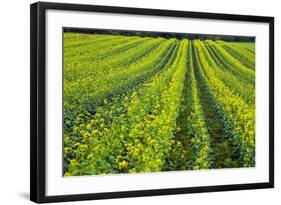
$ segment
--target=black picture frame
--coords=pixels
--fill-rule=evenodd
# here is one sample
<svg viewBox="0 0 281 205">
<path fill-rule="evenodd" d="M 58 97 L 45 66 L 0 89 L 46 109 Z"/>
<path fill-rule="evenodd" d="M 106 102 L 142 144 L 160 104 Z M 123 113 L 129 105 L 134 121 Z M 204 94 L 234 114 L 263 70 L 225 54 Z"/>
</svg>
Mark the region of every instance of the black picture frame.
<svg viewBox="0 0 281 205">
<path fill-rule="evenodd" d="M 91 200 L 115 198 L 161 195 L 178 194 L 205 192 L 210 192 L 251 189 L 270 188 L 274 188 L 274 17 L 223 14 L 213 13 L 178 11 L 137 8 L 103 6 L 91 5 L 75 4 L 55 3 L 40 2 L 30 5 L 30 200 L 39 203 L 84 200 Z M 45 29 L 46 23 L 46 10 L 50 9 L 70 11 L 100 12 L 105 13 L 115 13 L 143 15 L 162 16 L 187 18 L 204 19 L 227 20 L 269 23 L 269 109 L 269 182 L 229 185 L 209 186 L 186 188 L 178 188 L 132 191 L 101 193 L 78 194 L 70 195 L 46 196 L 46 189 L 45 191 L 46 182 L 45 178 L 46 174 L 45 156 L 46 144 L 46 129 L 45 125 L 46 109 L 46 83 L 45 78 L 46 70 L 45 65 L 46 61 L 45 56 L 45 41 L 46 33 Z"/>
</svg>

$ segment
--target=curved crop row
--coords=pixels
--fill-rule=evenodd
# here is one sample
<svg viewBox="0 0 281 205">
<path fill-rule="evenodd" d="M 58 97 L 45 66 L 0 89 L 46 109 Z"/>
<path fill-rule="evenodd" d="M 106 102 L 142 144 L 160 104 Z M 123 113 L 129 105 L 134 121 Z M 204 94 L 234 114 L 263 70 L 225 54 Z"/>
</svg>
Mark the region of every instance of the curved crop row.
<svg viewBox="0 0 281 205">
<path fill-rule="evenodd" d="M 241 98 L 242 97 L 237 96 L 216 77 L 212 68 L 208 66 L 205 59 L 203 55 L 200 55 L 200 46 L 197 46 L 198 42 L 195 41 L 196 48 L 197 52 L 195 56 L 199 56 L 198 61 L 200 66 L 198 66 L 200 73 L 206 84 L 210 92 L 216 100 L 218 109 L 224 117 L 224 128 L 226 133 L 228 133 L 228 138 L 232 143 L 235 150 L 240 150 L 239 156 L 245 167 L 253 166 L 255 162 L 255 111 L 252 106 L 247 105 Z"/>
<path fill-rule="evenodd" d="M 246 75 L 242 72 L 241 72 L 235 68 L 235 67 L 224 60 L 221 55 L 217 52 L 213 46 L 209 45 L 210 44 L 206 42 L 204 43 L 206 47 L 209 52 L 209 53 L 215 62 L 222 68 L 223 68 L 237 78 L 242 82 L 248 84 L 254 84 L 254 81 L 252 77 Z"/>
<path fill-rule="evenodd" d="M 65 73 L 64 77 L 66 82 L 75 80 L 76 81 L 80 81 L 82 80 L 87 81 L 87 78 L 101 78 L 100 74 L 107 75 L 113 72 L 117 71 L 117 72 L 121 69 L 127 69 L 139 61 L 144 59 L 148 56 L 155 51 L 155 49 L 159 48 L 161 42 L 165 41 L 162 39 L 158 39 L 156 40 L 150 40 L 145 43 L 132 48 L 120 53 L 116 53 L 115 55 L 111 56 L 107 59 L 93 60 L 95 61 L 89 60 L 85 61 L 82 63 L 78 63 L 82 61 L 77 61 L 73 60 L 69 62 L 66 62 L 65 67 Z"/>
<path fill-rule="evenodd" d="M 90 58 L 93 54 L 93 58 L 98 55 L 101 51 L 106 50 L 110 51 L 109 50 L 115 47 L 122 46 L 123 46 L 128 43 L 132 43 L 135 41 L 144 41 L 146 40 L 141 38 L 135 37 L 128 38 L 122 37 L 116 38 L 110 37 L 112 38 L 107 38 L 102 38 L 94 39 L 90 42 L 85 42 L 78 46 L 66 47 L 65 49 L 64 56 L 68 58 L 75 58 L 76 60 L 85 59 L 85 57 L 86 57 Z M 83 49 L 80 48 L 82 47 Z"/>
<path fill-rule="evenodd" d="M 188 135 L 188 130 L 189 130 L 187 126 L 189 122 L 188 118 L 190 114 L 190 108 L 193 100 L 191 96 L 192 96 L 191 91 L 192 93 L 191 86 L 191 73 L 192 59 L 192 55 L 190 54 L 191 50 L 191 42 L 190 40 L 186 51 L 187 59 L 185 79 L 183 87 L 182 96 L 180 104 L 180 108 L 176 122 L 177 126 L 174 131 L 174 135 L 171 140 L 171 144 L 169 150 L 169 152 L 166 157 L 165 163 L 163 167 L 163 171 L 184 170 L 192 169 L 193 165 L 193 160 L 194 160 L 192 147 L 190 146 L 191 142 L 191 137 L 186 137 L 190 135 Z"/>
<path fill-rule="evenodd" d="M 250 69 L 255 69 L 255 54 L 250 51 L 246 49 L 241 47 L 234 44 L 230 44 L 222 41 L 217 41 L 219 44 L 223 46 L 223 48 L 224 48 L 243 64 L 247 67 L 252 68 Z"/>
<path fill-rule="evenodd" d="M 245 78 L 251 83 L 254 83 L 255 81 L 255 73 L 252 69 L 248 68 L 242 64 L 227 51 L 224 49 L 218 44 L 212 41 L 208 40 L 206 42 L 213 50 L 215 52 L 219 55 L 216 56 L 221 59 L 221 62 L 229 68 L 233 70 L 237 73 L 238 73 Z"/>
<path fill-rule="evenodd" d="M 194 69 L 198 69 L 197 56 L 194 50 L 194 46 L 192 45 L 190 53 L 191 57 L 190 56 L 191 82 L 192 96 L 190 96 L 192 99 L 191 110 L 190 114 L 188 118 L 188 134 L 191 139 L 191 145 L 194 152 L 193 169 L 197 170 L 198 169 L 205 169 L 209 168 L 210 164 L 209 160 L 210 144 L 210 136 L 207 129 L 205 120 L 205 116 L 201 106 L 198 91 L 195 75 Z"/>
<path fill-rule="evenodd" d="M 83 148 L 86 143 L 80 143 L 78 147 L 74 151 L 82 147 L 85 151 L 79 151 L 86 157 L 77 157 L 71 159 L 68 171 L 71 175 L 76 175 L 87 174 L 87 170 L 91 174 L 106 173 L 124 171 L 129 172 L 129 164 L 126 155 L 138 155 L 140 150 L 140 145 L 134 146 L 128 142 L 137 138 L 134 136 L 129 135 L 132 125 L 136 123 L 136 117 L 143 120 L 144 111 L 138 112 L 138 116 L 132 116 L 132 110 L 137 109 L 136 104 L 140 105 L 138 97 L 141 91 L 148 91 L 153 92 L 150 88 L 154 87 L 154 92 L 158 95 L 161 93 L 159 89 L 163 90 L 164 89 L 161 85 L 158 79 L 169 80 L 173 74 L 173 70 L 177 68 L 174 66 L 172 71 L 170 68 L 176 57 L 179 49 L 178 50 L 178 45 L 171 56 L 167 57 L 167 61 L 164 68 L 150 81 L 143 84 L 140 87 L 138 92 L 134 91 L 131 94 L 112 99 L 115 100 L 107 106 L 98 108 L 96 114 L 89 121 L 87 125 L 83 124 L 75 126 L 76 132 L 80 136 L 79 139 L 84 138 L 80 135 L 90 136 L 87 138 L 96 143 L 91 143 L 87 148 Z M 72 149 L 68 148 L 66 155 L 70 158 L 74 155 Z M 157 104 L 147 101 L 146 104 L 152 106 L 157 110 Z M 148 100 L 147 95 L 140 98 Z M 86 166 L 82 164 L 89 162 L 89 165 Z M 143 85 L 147 85 L 145 90 Z M 67 140 L 72 140 L 69 136 Z M 142 105 L 145 109 L 145 104 Z M 103 164 L 99 166 L 100 162 Z M 88 130 L 82 131 L 88 128 Z"/>
<path fill-rule="evenodd" d="M 124 37 L 108 35 L 101 34 L 97 35 L 84 34 L 80 34 L 80 35 L 71 37 L 74 39 L 64 41 L 64 48 L 70 48 L 72 49 L 79 48 L 90 45 L 94 44 L 97 42 L 101 41 L 105 41 L 110 40 L 108 41 L 115 40 L 124 39 Z M 73 33 L 64 33 L 64 38 L 70 37 L 68 36 L 72 34 Z"/>
<path fill-rule="evenodd" d="M 235 45 L 239 47 L 241 47 L 245 49 L 249 52 L 253 54 L 255 54 L 255 43 L 253 42 L 233 42 L 230 44 Z"/>
<path fill-rule="evenodd" d="M 228 88 L 232 90 L 238 95 L 242 97 L 246 102 L 250 104 L 254 104 L 255 102 L 255 91 L 254 86 L 248 83 L 244 83 L 242 82 L 228 71 L 220 67 L 214 60 L 214 58 L 212 58 L 205 45 L 203 42 L 197 42 L 197 46 L 200 46 L 200 49 L 202 53 L 202 55 L 204 55 L 206 59 L 206 64 L 214 70 L 214 75 L 216 75 Z"/>
<path fill-rule="evenodd" d="M 166 41 L 151 53 L 143 60 L 137 62 L 127 69 L 123 69 L 117 70 L 113 73 L 110 73 L 102 78 L 100 78 L 93 80 L 90 79 L 86 81 L 85 80 L 81 81 L 77 84 L 65 84 L 64 100 L 65 114 L 67 116 L 73 117 L 76 113 L 80 113 L 84 110 L 85 111 L 90 111 L 94 110 L 94 108 L 103 103 L 104 99 L 112 98 L 116 95 L 127 92 L 137 85 L 144 81 L 148 79 L 156 73 L 160 71 L 164 66 L 173 52 L 176 46 L 175 41 Z"/>
<path fill-rule="evenodd" d="M 106 46 L 99 48 L 96 49 L 94 48 L 86 52 L 83 52 L 83 54 L 79 53 L 74 57 L 69 58 L 73 61 L 84 61 L 82 62 L 90 61 L 90 62 L 102 60 L 108 60 L 105 58 L 114 57 L 114 55 L 120 55 L 121 52 L 129 51 L 130 49 L 134 49 L 143 44 L 148 42 L 150 40 L 148 39 L 139 38 L 135 39 L 129 40 L 123 43 L 113 44 L 109 45 L 111 46 Z"/>
<path fill-rule="evenodd" d="M 251 54 L 244 52 L 230 43 L 182 39 L 184 40 L 158 38 L 103 35 L 96 35 L 65 33 L 64 86 L 64 176 L 107 174 L 168 171 L 240 167 L 255 167 L 255 70 L 250 68 Z"/>
<path fill-rule="evenodd" d="M 176 128 L 176 119 L 178 115 L 185 76 L 187 59 L 186 52 L 188 41 L 184 39 L 180 44 L 179 50 L 174 62 L 168 70 L 159 78 L 154 78 L 150 84 L 144 86 L 143 90 L 134 97 L 128 109 L 128 119 L 130 119 L 134 122 L 131 125 L 129 134 L 130 138 L 126 147 L 130 150 L 128 154 L 129 172 L 141 172 L 160 171 L 165 163 L 165 159 L 170 147 L 173 133 Z M 158 153 L 154 153 L 156 149 Z"/>
</svg>

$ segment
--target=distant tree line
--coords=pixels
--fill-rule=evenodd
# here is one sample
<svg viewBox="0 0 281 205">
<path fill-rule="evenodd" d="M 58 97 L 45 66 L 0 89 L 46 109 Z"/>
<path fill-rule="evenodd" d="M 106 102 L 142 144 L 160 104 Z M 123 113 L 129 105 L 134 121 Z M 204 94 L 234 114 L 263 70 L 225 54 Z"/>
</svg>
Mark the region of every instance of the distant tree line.
<svg viewBox="0 0 281 205">
<path fill-rule="evenodd" d="M 184 33 L 163 32 L 139 31 L 114 30 L 106 29 L 99 29 L 77 28 L 70 28 L 68 27 L 63 29 L 65 33 L 66 32 L 88 33 L 91 34 L 107 34 L 114 35 L 133 36 L 148 37 L 152 37 L 157 38 L 155 37 L 172 38 L 182 39 L 187 38 L 192 40 L 195 39 L 199 39 L 204 40 L 208 39 L 213 40 L 219 40 L 237 42 L 255 42 L 255 37 L 251 36 L 238 36 L 226 35 L 206 34 Z"/>
</svg>

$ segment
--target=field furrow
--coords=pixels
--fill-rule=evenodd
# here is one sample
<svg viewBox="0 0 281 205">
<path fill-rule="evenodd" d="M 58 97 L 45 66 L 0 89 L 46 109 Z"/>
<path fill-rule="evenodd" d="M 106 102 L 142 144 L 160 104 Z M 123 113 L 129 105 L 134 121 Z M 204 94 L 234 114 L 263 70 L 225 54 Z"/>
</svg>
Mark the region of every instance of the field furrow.
<svg viewBox="0 0 281 205">
<path fill-rule="evenodd" d="M 86 31 L 98 33 L 92 34 L 69 32 L 69 30 L 63 34 L 64 45 L 63 81 L 64 159 L 64 176 L 72 176 L 170 171 L 249 167 L 255 167 L 255 66 L 254 37 L 243 37 L 244 42 L 228 42 L 232 37 L 194 35 L 195 40 L 189 40 L 185 34 L 162 34 L 145 32 L 103 31 Z M 235 36 L 235 41 L 240 39 Z"/>
<path fill-rule="evenodd" d="M 120 107 L 119 107 L 117 102 L 111 105 L 113 110 L 116 108 L 121 111 L 122 114 L 117 115 L 115 119 L 110 120 L 101 112 L 96 113 L 94 119 L 90 119 L 91 130 L 94 130 L 96 135 L 100 135 L 100 141 L 95 147 L 99 157 L 92 159 L 91 164 L 96 164 L 101 160 L 105 162 L 110 169 L 106 170 L 108 171 L 117 169 L 118 170 L 122 169 L 123 171 L 124 167 L 117 165 L 125 161 L 123 155 L 133 155 L 137 152 L 139 148 L 135 148 L 132 143 L 129 142 L 133 140 L 134 144 L 138 142 L 135 135 L 134 138 L 130 137 L 130 132 L 132 126 L 136 125 L 135 120 L 135 116 L 131 116 L 131 112 L 140 108 L 136 106 L 142 106 L 142 110 L 146 106 L 155 106 L 155 103 L 151 102 L 146 102 L 148 96 L 141 96 L 142 102 L 147 104 L 139 104 L 140 100 L 137 96 L 136 92 L 132 92 L 129 96 L 124 97 L 126 103 Z M 155 94 L 160 94 L 159 89 L 163 89 L 159 83 L 158 79 L 169 80 L 174 73 L 170 71 L 170 67 L 173 63 L 175 70 L 176 68 L 173 59 L 175 59 L 177 52 L 174 52 L 170 59 L 166 58 L 170 61 L 165 65 L 166 72 L 162 72 L 157 76 L 152 79 L 151 82 L 147 82 L 147 86 L 154 86 Z M 72 173 L 76 172 L 77 174 L 80 173 L 79 166 L 70 166 L 70 170 Z M 115 161 L 111 162 L 109 161 L 108 156 L 109 153 L 115 155 Z M 104 172 L 104 166 L 101 166 L 100 169 L 92 170 L 89 168 L 92 172 Z M 137 94 L 142 95 L 139 93 L 146 93 L 147 89 L 141 87 Z M 130 170 L 126 166 L 126 170 L 132 172 L 135 170 Z M 155 90 L 157 86 L 155 88 L 156 83 L 158 86 L 157 90 Z M 144 116 L 137 116 L 143 119 Z M 102 144 L 104 147 L 97 147 Z M 125 140 L 126 144 L 123 144 L 123 140 Z M 142 156 L 139 160 L 143 160 Z M 99 122 L 103 123 L 99 125 L 98 121 Z M 121 137 L 120 136 L 126 137 L 125 139 Z M 113 111 L 109 111 L 108 114 Z M 130 149 L 135 151 L 129 151 Z M 128 161 L 123 163 L 129 163 Z M 150 94 L 152 91 L 150 89 Z M 148 164 L 143 166 L 148 166 Z"/>
<path fill-rule="evenodd" d="M 114 44 L 108 44 L 111 46 L 103 46 L 99 48 L 95 48 L 90 47 L 89 50 L 83 50 L 83 52 L 78 52 L 74 50 L 76 49 L 67 49 L 73 53 L 71 55 L 70 52 L 66 53 L 64 53 L 64 58 L 70 62 L 73 61 L 81 62 L 82 61 L 92 61 L 104 59 L 104 58 L 112 56 L 121 52 L 123 52 L 129 49 L 131 49 L 140 45 L 147 42 L 145 39 L 140 38 L 132 40 L 131 40 Z"/>
<path fill-rule="evenodd" d="M 92 61 L 91 59 L 85 60 L 82 65 L 79 63 L 80 61 L 72 61 L 68 62 L 66 58 L 65 70 L 68 71 L 64 74 L 65 82 L 74 83 L 71 81 L 78 81 L 82 80 L 86 81 L 90 78 L 100 78 L 99 75 L 106 75 L 111 74 L 116 71 L 118 72 L 122 69 L 123 70 L 128 69 L 139 62 L 144 60 L 149 59 L 149 55 L 154 52 L 166 43 L 172 42 L 171 41 L 163 42 L 163 39 L 156 40 L 150 40 L 145 43 L 127 50 L 120 53 L 116 52 L 113 56 L 109 56 L 107 60 L 101 59 Z M 78 62 L 76 63 L 71 63 L 73 62 Z M 159 43 L 164 42 L 161 44 Z"/>
<path fill-rule="evenodd" d="M 235 58 L 239 60 L 241 64 L 245 65 L 245 66 L 254 70 L 255 68 L 255 54 L 249 51 L 242 47 L 237 46 L 232 44 L 232 45 L 222 41 L 216 41 L 221 45 Z"/>
<path fill-rule="evenodd" d="M 116 72 L 103 76 L 105 77 L 93 80 L 90 79 L 86 80 L 84 79 L 78 82 L 74 83 L 65 83 L 64 91 L 64 106 L 70 109 L 64 111 L 66 112 L 70 112 L 86 110 L 91 111 L 97 106 L 102 103 L 105 98 L 111 98 L 115 95 L 125 92 L 131 89 L 140 83 L 152 76 L 156 73 L 160 71 L 168 60 L 175 47 L 174 41 L 169 41 L 164 43 L 157 49 L 144 61 L 139 61 L 128 69 L 122 70 L 124 69 L 117 70 Z"/>
<path fill-rule="evenodd" d="M 178 170 L 185 170 L 192 169 L 194 156 L 191 144 L 191 137 L 189 133 L 189 130 L 187 126 L 189 123 L 189 117 L 191 113 L 191 106 L 193 102 L 191 84 L 192 81 L 191 76 L 191 71 L 193 66 L 192 55 L 191 40 L 186 51 L 187 58 L 186 71 L 184 84 L 183 88 L 180 108 L 178 116 L 176 120 L 176 124 L 177 126 L 174 132 L 174 134 L 166 160 L 163 170 L 167 171 Z"/>
<path fill-rule="evenodd" d="M 97 42 L 102 42 L 107 41 L 107 42 L 111 41 L 111 43 L 113 43 L 115 39 L 118 43 L 119 40 L 127 40 L 122 37 L 118 36 L 104 35 L 97 35 L 83 34 L 78 37 L 74 37 L 74 39 L 70 40 L 64 41 L 64 48 L 69 49 L 71 48 L 70 52 L 71 51 L 74 49 L 76 49 L 76 51 L 81 51 L 81 47 L 85 48 L 87 51 L 87 47 L 91 47 L 94 45 L 98 45 L 99 47 L 99 43 Z M 66 33 L 65 35 L 64 33 L 64 38 L 66 38 L 68 37 L 68 33 Z M 69 52 L 69 50 L 64 50 L 67 52 Z"/>
<path fill-rule="evenodd" d="M 240 80 L 248 84 L 253 85 L 254 85 L 255 79 L 254 81 L 253 77 L 249 76 L 243 72 L 235 68 L 236 67 L 224 60 L 224 59 L 220 54 L 213 46 L 209 45 L 209 43 L 205 42 L 205 44 L 210 54 L 212 55 L 213 59 L 216 59 L 218 63 L 222 65 L 221 67 L 225 69 L 231 73 L 232 73 L 234 77 L 236 77 Z"/>
<path fill-rule="evenodd" d="M 211 167 L 215 168 L 232 167 L 238 167 L 237 161 L 237 156 L 233 155 L 233 148 L 230 142 L 227 138 L 227 134 L 224 129 L 223 125 L 224 121 L 223 117 L 217 108 L 218 106 L 216 101 L 213 97 L 208 89 L 207 85 L 205 82 L 204 75 L 199 71 L 202 71 L 206 61 L 202 60 L 203 55 L 197 55 L 196 62 L 197 67 L 196 72 L 196 80 L 198 83 L 199 91 L 200 89 L 199 95 L 201 100 L 202 108 L 206 120 L 206 126 L 208 131 L 210 135 L 210 144 L 211 150 L 209 158 L 211 159 Z M 201 47 L 200 42 L 197 41 L 196 48 Z M 212 73 L 216 73 L 215 69 Z"/>
<path fill-rule="evenodd" d="M 206 41 L 207 44 L 212 48 L 215 53 L 217 53 L 217 58 L 219 55 L 219 59 L 220 57 L 222 63 L 223 63 L 227 66 L 232 69 L 234 69 L 238 72 L 239 72 L 243 75 L 248 79 L 250 83 L 253 83 L 255 79 L 255 73 L 252 69 L 248 68 L 242 64 L 227 51 L 218 44 L 214 42 L 210 41 Z"/>
<path fill-rule="evenodd" d="M 245 167 L 252 166 L 254 162 L 254 158 L 255 128 L 255 114 L 254 110 L 252 106 L 246 104 L 241 98 L 242 97 L 237 96 L 218 79 L 214 74 L 213 70 L 206 64 L 202 62 L 204 58 L 201 58 L 201 66 L 198 67 L 203 79 L 204 79 L 209 91 L 213 96 L 217 103 L 217 108 L 220 112 L 223 117 L 224 121 L 224 130 L 227 134 L 227 136 L 232 144 L 233 148 L 236 153 L 240 153 L 240 159 Z M 200 54 L 200 51 L 196 53 Z"/>
<path fill-rule="evenodd" d="M 224 68 L 222 64 L 216 63 L 219 61 L 215 61 L 215 58 L 213 58 L 203 42 L 198 42 L 198 45 L 202 54 L 206 60 L 205 63 L 214 70 L 214 75 L 218 78 L 230 89 L 235 92 L 235 94 L 241 97 L 249 104 L 254 104 L 255 102 L 255 92 L 254 85 L 251 84 L 247 82 L 244 82 L 240 80 Z"/>
</svg>

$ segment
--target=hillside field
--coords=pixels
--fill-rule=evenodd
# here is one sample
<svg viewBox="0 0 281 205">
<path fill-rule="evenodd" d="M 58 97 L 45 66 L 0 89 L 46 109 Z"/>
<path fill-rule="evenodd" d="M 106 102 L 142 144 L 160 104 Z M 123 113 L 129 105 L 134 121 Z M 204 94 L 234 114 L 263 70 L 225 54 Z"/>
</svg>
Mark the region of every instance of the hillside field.
<svg viewBox="0 0 281 205">
<path fill-rule="evenodd" d="M 196 40 L 169 38 L 160 38 L 98 34 L 89 34 L 65 32 L 63 37 L 64 45 L 64 81 L 64 114 L 64 176 L 111 174 L 149 172 L 249 167 L 255 167 L 255 58 L 254 43 L 238 43 L 208 40 Z"/>
<path fill-rule="evenodd" d="M 253 52 L 255 52 L 255 43 L 249 42 L 234 42 L 236 43 L 232 43 L 238 45 L 249 50 Z"/>
</svg>

